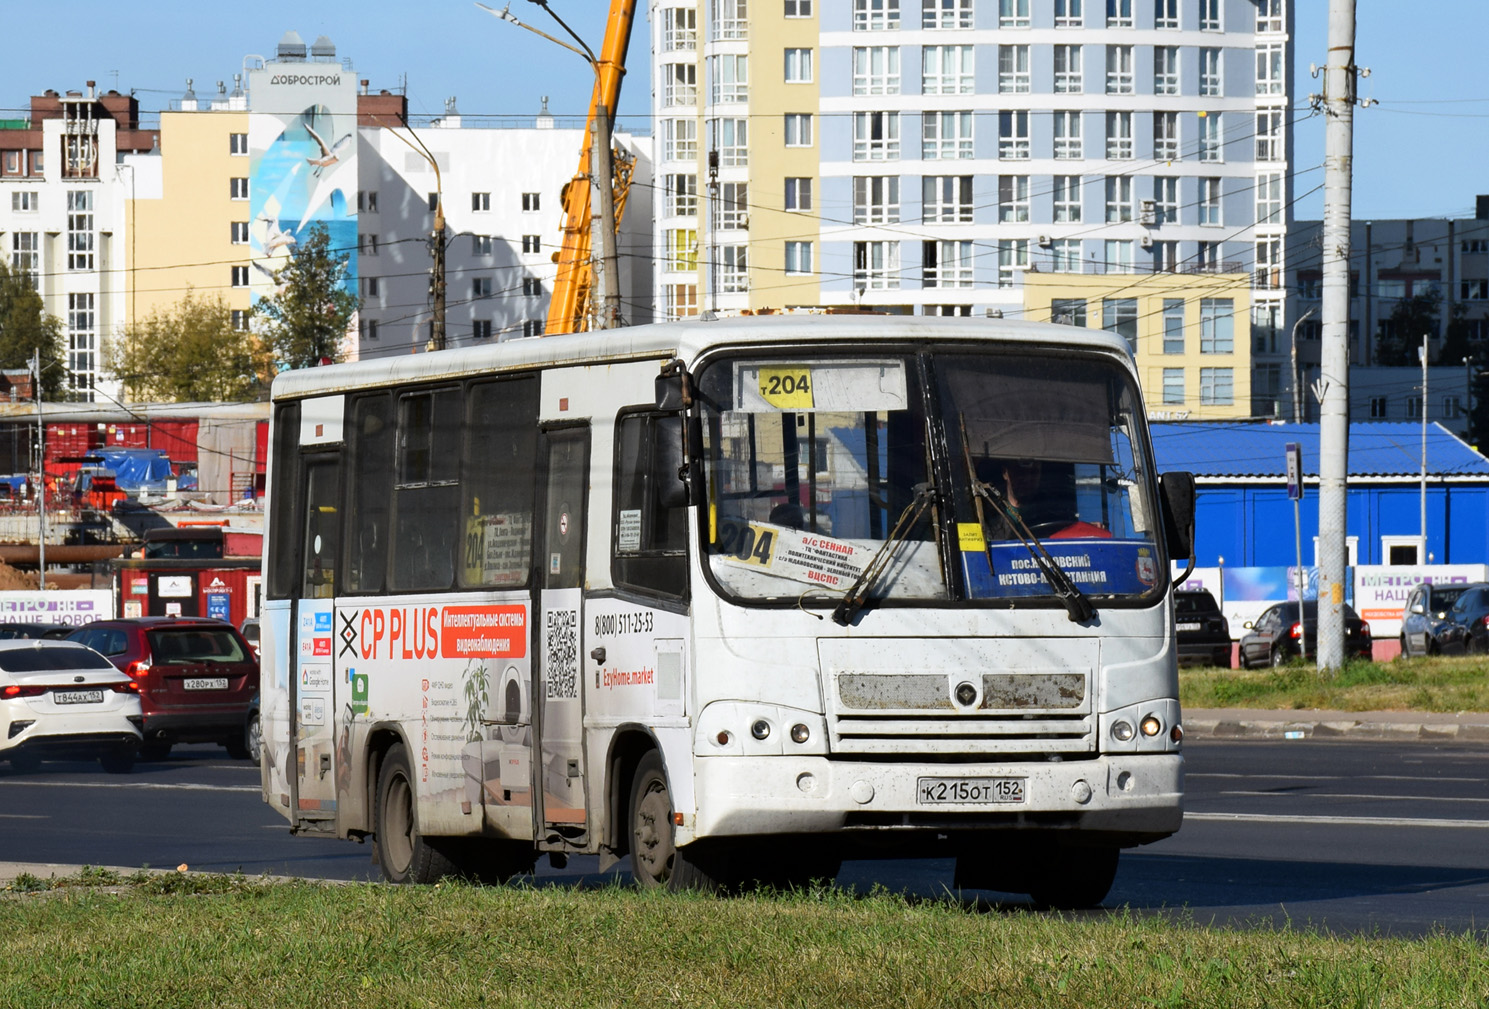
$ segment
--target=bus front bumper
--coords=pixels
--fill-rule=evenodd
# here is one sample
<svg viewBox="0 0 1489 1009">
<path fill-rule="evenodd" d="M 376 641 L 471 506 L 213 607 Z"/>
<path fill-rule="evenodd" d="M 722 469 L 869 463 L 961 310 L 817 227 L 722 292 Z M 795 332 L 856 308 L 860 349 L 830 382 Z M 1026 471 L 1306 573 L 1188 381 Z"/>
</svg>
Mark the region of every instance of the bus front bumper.
<svg viewBox="0 0 1489 1009">
<path fill-rule="evenodd" d="M 1111 755 L 1070 761 L 993 761 L 954 764 L 906 761 L 894 764 L 815 757 L 700 757 L 695 764 L 697 810 L 678 827 L 679 844 L 698 839 L 769 834 L 984 831 L 1010 829 L 1054 829 L 1099 832 L 1136 845 L 1177 832 L 1182 822 L 1183 757 L 1177 753 Z"/>
</svg>

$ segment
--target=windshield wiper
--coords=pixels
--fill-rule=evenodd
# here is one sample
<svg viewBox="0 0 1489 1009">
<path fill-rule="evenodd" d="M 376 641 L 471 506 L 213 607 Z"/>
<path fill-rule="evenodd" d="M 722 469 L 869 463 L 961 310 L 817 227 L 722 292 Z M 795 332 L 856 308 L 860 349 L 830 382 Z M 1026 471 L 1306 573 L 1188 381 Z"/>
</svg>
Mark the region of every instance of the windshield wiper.
<svg viewBox="0 0 1489 1009">
<path fill-rule="evenodd" d="M 841 626 L 848 626 L 868 602 L 871 588 L 889 566 L 897 552 L 934 498 L 934 486 L 927 482 L 914 485 L 912 500 L 901 513 L 888 536 L 840 601 L 832 615 L 833 621 Z"/>
<path fill-rule="evenodd" d="M 1049 553 L 1041 541 L 1028 527 L 1018 510 L 1009 504 L 1003 491 L 989 483 L 978 479 L 968 445 L 964 417 L 961 417 L 962 448 L 973 493 L 973 504 L 984 539 L 984 550 L 988 557 L 990 570 L 993 569 L 991 549 L 988 542 L 987 527 L 982 501 L 989 502 L 1016 537 L 1030 553 L 1053 592 L 1066 609 L 1070 621 L 1079 623 L 1092 619 L 1096 611 L 1089 599 L 1070 578 L 1068 574 Z"/>
</svg>

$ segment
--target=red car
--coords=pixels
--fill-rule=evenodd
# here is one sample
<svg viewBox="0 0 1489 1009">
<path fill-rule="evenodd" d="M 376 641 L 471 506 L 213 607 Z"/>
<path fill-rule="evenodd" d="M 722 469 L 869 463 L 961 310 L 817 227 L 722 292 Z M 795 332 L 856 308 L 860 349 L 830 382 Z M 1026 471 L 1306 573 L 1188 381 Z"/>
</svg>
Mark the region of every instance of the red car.
<svg viewBox="0 0 1489 1009">
<path fill-rule="evenodd" d="M 250 758 L 244 728 L 250 703 L 259 690 L 259 665 L 253 650 L 234 626 L 214 619 L 175 617 L 146 617 L 97 621 L 77 628 L 68 637 L 103 653 L 114 665 L 137 681 L 144 719 L 141 757 L 156 760 L 166 755 L 174 743 L 219 742 L 237 759 Z"/>
</svg>

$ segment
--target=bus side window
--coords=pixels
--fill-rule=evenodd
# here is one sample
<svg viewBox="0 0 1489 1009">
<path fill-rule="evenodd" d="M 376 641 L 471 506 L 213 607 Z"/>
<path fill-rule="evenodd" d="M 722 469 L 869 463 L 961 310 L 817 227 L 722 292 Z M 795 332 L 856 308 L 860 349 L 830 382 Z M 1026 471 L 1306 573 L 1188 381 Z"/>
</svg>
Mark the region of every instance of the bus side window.
<svg viewBox="0 0 1489 1009">
<path fill-rule="evenodd" d="M 281 405 L 276 409 L 271 457 L 272 475 L 269 523 L 270 531 L 268 577 L 265 592 L 270 599 L 288 599 L 299 586 L 296 556 L 301 537 L 297 496 L 296 473 L 299 459 L 298 444 L 301 412 L 298 402 Z"/>
<path fill-rule="evenodd" d="M 678 502 L 677 486 L 664 485 L 659 472 L 668 468 L 664 460 L 681 457 L 682 417 L 678 414 L 635 412 L 620 415 L 616 427 L 616 492 L 612 531 L 612 577 L 616 585 L 685 599 L 687 592 L 687 504 Z"/>
<path fill-rule="evenodd" d="M 451 588 L 454 582 L 458 499 L 459 452 L 451 449 L 462 444 L 463 396 L 459 387 L 406 393 L 400 398 L 394 503 L 393 554 L 390 582 L 392 590 Z"/>
<path fill-rule="evenodd" d="M 463 539 L 459 582 L 466 588 L 520 588 L 528 586 L 532 564 L 533 515 L 538 445 L 538 381 L 535 375 L 472 383 L 467 394 L 468 410 L 463 468 L 460 534 Z"/>
<path fill-rule="evenodd" d="M 350 593 L 379 593 L 384 587 L 390 536 L 391 503 L 387 488 L 389 475 L 393 470 L 395 425 L 392 394 L 382 393 L 357 399 L 352 402 L 349 445 L 350 463 L 347 524 L 348 551 L 346 589 Z"/>
</svg>

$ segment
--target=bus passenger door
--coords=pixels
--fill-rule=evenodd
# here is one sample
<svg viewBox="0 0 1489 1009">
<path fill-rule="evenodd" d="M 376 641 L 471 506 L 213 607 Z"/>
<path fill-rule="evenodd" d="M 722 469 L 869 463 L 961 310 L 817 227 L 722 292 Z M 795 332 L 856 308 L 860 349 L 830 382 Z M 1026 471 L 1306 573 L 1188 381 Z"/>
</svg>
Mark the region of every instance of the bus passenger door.
<svg viewBox="0 0 1489 1009">
<path fill-rule="evenodd" d="M 537 661 L 532 662 L 539 758 L 533 765 L 535 827 L 540 849 L 563 850 L 572 842 L 582 843 L 586 821 L 581 692 L 580 688 L 584 571 L 590 427 L 571 426 L 543 431 L 544 495 L 537 512 L 545 518 L 538 538 L 541 594 L 538 628 Z"/>
<path fill-rule="evenodd" d="M 341 458 L 338 452 L 322 452 L 301 457 L 304 513 L 300 516 L 299 585 L 290 616 L 294 653 L 291 661 L 290 716 L 293 768 L 290 776 L 295 804 L 295 821 L 301 831 L 332 833 L 336 831 L 338 753 L 336 744 L 337 704 L 349 700 L 349 686 L 337 683 L 333 668 L 334 604 L 340 525 Z"/>
</svg>

